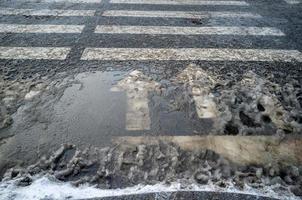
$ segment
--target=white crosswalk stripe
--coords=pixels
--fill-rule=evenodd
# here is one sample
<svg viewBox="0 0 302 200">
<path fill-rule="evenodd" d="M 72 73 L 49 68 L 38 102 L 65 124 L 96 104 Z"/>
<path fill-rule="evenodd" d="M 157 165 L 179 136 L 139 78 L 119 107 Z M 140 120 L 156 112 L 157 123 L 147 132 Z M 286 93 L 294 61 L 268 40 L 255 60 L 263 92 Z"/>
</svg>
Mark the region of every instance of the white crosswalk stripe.
<svg viewBox="0 0 302 200">
<path fill-rule="evenodd" d="M 70 48 L 62 47 L 0 47 L 0 59 L 39 59 L 60 60 L 64 60 L 67 56 L 70 51 Z"/>
<path fill-rule="evenodd" d="M 101 0 L 39 0 L 39 2 L 50 3 L 100 3 L 103 1 Z M 21 0 L 24 2 L 36 2 L 36 0 Z"/>
<path fill-rule="evenodd" d="M 218 48 L 180 48 L 176 49 L 168 48 L 86 48 L 82 55 L 82 60 L 117 60 L 121 61 L 126 60 L 191 60 L 214 61 L 279 61 L 286 62 L 297 61 L 302 62 L 302 53 L 296 50 L 289 50 L 267 49 L 240 49 Z"/>
<path fill-rule="evenodd" d="M 102 15 L 102 16 L 115 17 L 137 17 L 168 18 L 187 18 L 191 19 L 210 18 L 208 17 L 217 18 L 263 18 L 259 15 L 248 12 L 232 12 L 226 11 L 222 12 L 216 11 L 207 12 L 185 11 L 150 11 L 130 10 L 106 10 Z"/>
<path fill-rule="evenodd" d="M 275 28 L 265 27 L 184 27 L 162 26 L 106 26 L 97 26 L 95 32 L 95 33 L 118 34 L 158 34 L 181 35 L 245 35 L 278 36 L 284 36 L 284 33 L 280 30 Z"/>
<path fill-rule="evenodd" d="M 84 25 L 30 25 L 10 24 L 0 24 L 0 33 L 5 33 L 9 32 L 14 33 L 81 33 L 84 27 Z"/>
<path fill-rule="evenodd" d="M 228 1 L 216 0 L 211 1 L 209 0 L 166 0 L 110 0 L 110 3 L 117 4 L 151 4 L 178 5 L 222 5 L 241 6 L 247 6 L 249 5 L 247 2 L 243 1 L 236 1 L 226 0 Z"/>
<path fill-rule="evenodd" d="M 294 4 L 298 4 L 302 3 L 302 1 L 300 0 L 285 0 L 286 3 L 294 5 Z"/>
<path fill-rule="evenodd" d="M 41 10 L 33 9 L 22 9 L 4 8 L 0 8 L 0 15 L 15 15 L 34 16 L 66 16 L 64 17 L 71 16 L 94 16 L 95 12 L 95 10 L 69 10 L 51 9 L 39 9 Z"/>
</svg>

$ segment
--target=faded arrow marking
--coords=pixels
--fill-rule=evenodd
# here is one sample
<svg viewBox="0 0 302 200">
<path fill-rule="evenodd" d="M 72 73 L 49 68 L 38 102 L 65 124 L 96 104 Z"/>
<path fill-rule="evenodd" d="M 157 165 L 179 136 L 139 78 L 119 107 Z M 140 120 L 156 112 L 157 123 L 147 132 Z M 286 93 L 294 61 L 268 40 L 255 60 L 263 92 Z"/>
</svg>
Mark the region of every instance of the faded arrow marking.
<svg viewBox="0 0 302 200">
<path fill-rule="evenodd" d="M 151 124 L 150 116 L 150 112 L 148 104 L 148 92 L 155 89 L 154 88 L 159 84 L 154 81 L 152 81 L 146 76 L 141 72 L 137 70 L 131 72 L 127 77 L 117 83 L 117 85 L 112 88 L 111 87 L 111 91 L 119 92 L 120 91 L 126 91 L 127 95 L 127 102 L 126 125 L 126 130 L 150 130 Z"/>
</svg>

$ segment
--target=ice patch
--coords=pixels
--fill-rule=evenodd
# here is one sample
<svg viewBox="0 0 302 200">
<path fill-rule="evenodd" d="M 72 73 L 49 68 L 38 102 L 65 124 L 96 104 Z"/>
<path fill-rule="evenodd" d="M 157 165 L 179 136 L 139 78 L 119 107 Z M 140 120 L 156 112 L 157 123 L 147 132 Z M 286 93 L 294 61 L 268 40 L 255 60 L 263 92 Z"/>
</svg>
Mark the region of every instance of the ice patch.
<svg viewBox="0 0 302 200">
<path fill-rule="evenodd" d="M 53 177 L 48 175 L 46 176 L 36 176 L 33 181 L 31 185 L 23 187 L 21 186 L 17 186 L 17 184 L 20 179 L 21 178 L 7 181 L 0 182 L 0 199 L 15 200 L 20 200 L 29 199 L 33 200 L 46 199 L 52 200 L 63 199 L 83 199 L 101 197 L 115 196 L 139 194 L 150 193 L 166 192 L 185 191 L 212 191 L 225 192 L 240 193 L 272 197 L 278 199 L 289 200 L 293 200 L 300 199 L 297 197 L 289 196 L 277 194 L 273 192 L 272 188 L 266 188 L 264 192 L 264 190 L 257 190 L 252 188 L 246 187 L 245 191 L 236 190 L 232 184 L 224 189 L 220 188 L 211 184 L 204 186 L 197 185 L 195 184 L 185 185 L 179 182 L 175 182 L 168 185 L 162 183 L 154 185 L 138 185 L 134 187 L 129 187 L 124 189 L 106 190 L 96 188 L 92 186 L 84 185 L 77 187 L 73 186 L 67 182 L 60 182 Z"/>
</svg>

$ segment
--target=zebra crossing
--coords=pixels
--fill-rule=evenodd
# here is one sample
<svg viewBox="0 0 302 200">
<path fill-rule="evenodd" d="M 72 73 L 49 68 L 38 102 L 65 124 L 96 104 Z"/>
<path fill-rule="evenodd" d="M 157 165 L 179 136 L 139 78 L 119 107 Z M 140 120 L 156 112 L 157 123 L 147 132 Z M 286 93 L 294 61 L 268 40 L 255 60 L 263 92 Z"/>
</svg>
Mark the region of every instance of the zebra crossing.
<svg viewBox="0 0 302 200">
<path fill-rule="evenodd" d="M 302 62 L 302 55 L 299 51 L 293 50 L 273 50 L 267 49 L 263 50 L 249 49 L 213 49 L 215 48 L 207 49 L 195 48 L 163 49 L 158 49 L 154 48 L 150 49 L 146 48 L 86 48 L 82 56 L 82 60 L 198 60 L 205 61 L 209 60 L 216 61 L 282 61 L 286 62 L 295 61 Z"/>
<path fill-rule="evenodd" d="M 155 34 L 178 35 L 263 35 L 280 36 L 284 36 L 283 32 L 275 28 L 265 27 L 180 27 L 172 26 L 174 27 L 166 26 L 109 26 L 101 25 L 96 27 L 95 33 L 118 34 Z"/>
<path fill-rule="evenodd" d="M 81 33 L 84 28 L 84 26 L 82 25 L 41 25 L 43 24 L 37 25 L 30 25 L 10 24 L 0 24 L 0 32 L 7 33 Z"/>
<path fill-rule="evenodd" d="M 217 0 L 212 1 L 204 0 L 203 1 L 197 0 L 188 0 L 184 1 L 178 0 L 110 0 L 110 3 L 117 4 L 157 4 L 161 5 L 165 4 L 170 5 L 226 5 L 243 6 L 247 6 L 249 5 L 247 2 L 243 1 L 233 1 L 229 0 L 225 1 Z"/>
<path fill-rule="evenodd" d="M 87 31 L 84 32 L 85 27 L 89 26 L 91 41 L 97 40 L 100 35 L 104 38 L 111 37 L 125 39 L 124 43 L 130 43 L 123 35 L 131 36 L 132 35 L 147 35 L 157 37 L 166 37 L 167 41 L 172 35 L 180 35 L 186 37 L 181 40 L 190 40 L 194 37 L 206 36 L 217 37 L 221 36 L 228 37 L 238 37 L 267 38 L 267 41 L 271 37 L 277 40 L 287 37 L 286 33 L 277 27 L 271 26 L 268 24 L 263 25 L 260 21 L 265 18 L 256 12 L 239 10 L 234 11 L 216 10 L 201 11 L 191 10 L 180 10 L 182 6 L 192 5 L 201 7 L 204 6 L 216 6 L 247 7 L 251 6 L 249 2 L 238 0 L 234 1 L 230 0 L 225 1 L 217 0 L 210 1 L 206 0 L 190 0 L 186 1 L 178 0 L 112 0 L 108 1 L 92 0 L 68 0 L 67 3 L 81 3 L 85 4 L 98 3 L 99 7 L 95 9 L 59 9 L 54 6 L 54 9 L 48 8 L 0 8 L 0 15 L 4 17 L 25 16 L 25 24 L 20 21 L 16 21 L 16 23 L 5 23 L 4 19 L 0 25 L 0 34 L 35 34 L 38 41 L 39 35 L 48 34 L 46 38 L 51 38 L 56 34 L 64 34 L 64 37 L 68 38 L 70 34 L 78 34 L 77 38 L 86 37 Z M 111 47 L 87 43 L 87 46 L 83 45 L 79 60 L 86 61 L 92 60 L 109 61 L 144 60 L 167 60 L 177 61 L 188 60 L 211 61 L 240 61 L 244 62 L 248 61 L 271 62 L 302 62 L 302 54 L 299 49 L 291 48 L 265 48 L 253 48 L 253 44 L 248 48 L 236 48 L 236 44 L 230 44 L 230 47 L 223 47 L 219 48 L 220 43 L 218 39 L 213 41 L 212 47 L 199 48 L 201 45 L 194 47 L 176 47 L 172 46 L 158 48 L 151 45 L 147 48 L 130 48 L 126 45 L 122 47 L 115 45 Z M 29 46 L 1 46 L 0 53 L 0 59 L 7 59 L 11 60 L 20 59 L 41 60 L 39 59 L 52 60 L 63 60 L 67 58 L 72 49 L 79 45 L 75 42 L 69 46 L 57 44 L 55 47 Z M 186 26 L 167 25 L 158 24 L 157 26 L 151 25 L 140 25 L 140 19 L 144 19 L 153 20 L 167 19 L 172 21 L 175 20 L 197 20 L 197 25 Z M 142 9 L 137 6 L 143 6 L 145 5 L 152 5 L 157 6 L 166 5 L 177 6 L 177 10 L 154 10 Z M 65 18 L 74 17 L 85 19 L 90 16 L 90 24 L 69 20 L 64 23 L 52 22 L 52 19 L 57 19 L 57 17 Z M 223 24 L 223 20 L 230 20 L 231 23 L 239 19 L 244 22 L 244 20 L 255 20 L 257 26 L 245 25 L 239 25 L 235 23 L 231 26 Z M 49 24 L 47 22 L 31 24 L 26 23 L 28 16 L 37 17 L 50 17 Z M 114 5 L 129 5 L 133 5 L 132 9 L 115 9 Z M 123 19 L 136 20 L 130 25 L 116 23 Z M 221 24 L 211 25 L 212 20 L 222 20 Z M 57 0 L 52 3 L 63 2 L 63 0 Z M 145 46 L 148 46 L 148 41 L 145 41 Z M 198 20 L 202 21 L 200 25 Z"/>
<path fill-rule="evenodd" d="M 0 15 L 14 15 L 33 16 L 60 16 L 64 17 L 73 16 L 94 16 L 95 12 L 95 10 L 69 10 L 49 9 L 38 9 L 40 10 L 34 9 L 22 9 L 4 8 L 0 8 Z"/>
<path fill-rule="evenodd" d="M 41 0 L 38 2 L 42 2 L 57 3 L 100 3 L 103 1 L 101 0 Z M 37 2 L 34 0 L 28 0 L 28 2 Z"/>
<path fill-rule="evenodd" d="M 3 59 L 47 59 L 64 60 L 67 56 L 70 50 L 70 48 L 61 47 L 57 48 L 49 47 L 46 48 L 42 47 L 0 47 L 0 58 Z"/>
<path fill-rule="evenodd" d="M 261 16 L 260 15 L 247 12 L 226 12 L 228 11 L 222 12 L 217 11 L 207 12 L 185 11 L 150 11 L 130 10 L 107 10 L 101 15 L 111 17 L 148 17 L 157 18 L 178 18 L 197 19 L 210 17 L 215 18 L 238 18 L 236 17 L 245 18 L 261 18 Z"/>
<path fill-rule="evenodd" d="M 237 80 L 247 75 L 252 70 L 281 82 L 287 82 L 283 74 L 300 76 L 302 59 L 302 43 L 297 42 L 302 36 L 292 29 L 296 24 L 287 16 L 295 11 L 291 11 L 279 15 L 266 10 L 261 10 L 262 0 L 210 0 L 96 0 L 67 0 L 65 5 L 62 0 L 50 2 L 42 0 L 40 4 L 30 3 L 6 4 L 0 1 L 0 75 L 10 80 L 35 79 L 42 82 L 41 87 L 48 84 L 48 79 L 75 77 L 71 87 L 66 88 L 63 84 L 54 80 L 58 89 L 45 98 L 39 94 L 35 97 L 39 102 L 36 115 L 36 104 L 29 108 L 34 110 L 25 114 L 31 119 L 42 118 L 31 129 L 25 120 L 26 128 L 16 120 L 16 133 L 22 133 L 26 141 L 34 141 L 26 143 L 20 142 L 22 149 L 34 149 L 41 146 L 46 149 L 63 142 L 87 144 L 97 146 L 101 143 L 108 145 L 113 137 L 150 135 L 185 135 L 208 134 L 215 125 L 216 110 L 208 111 L 214 107 L 207 94 L 198 95 L 209 91 L 196 90 L 194 85 L 201 89 L 209 83 L 212 73 L 217 73 L 218 84 L 209 84 L 211 95 L 222 95 L 219 88 L 230 87 L 231 93 L 221 98 L 226 98 L 224 102 L 242 100 L 236 97 Z M 243 105 L 247 105 L 255 92 L 261 91 L 256 87 Z M 245 84 L 253 86 L 254 77 L 247 77 Z M 197 81 L 193 81 L 197 75 L 203 83 L 198 85 Z M 231 130 L 225 134 L 237 134 L 238 130 Z M 203 70 L 188 70 L 189 65 Z M 30 94 L 37 91 L 29 85 Z M 244 87 L 244 94 L 248 93 L 250 87 Z M 46 137 L 40 144 L 41 133 Z M 49 120 L 45 129 L 44 119 Z M 16 149 L 14 144 L 10 149 Z M 20 120 L 26 119 L 22 115 Z M 260 79 L 261 84 L 266 84 Z"/>
</svg>

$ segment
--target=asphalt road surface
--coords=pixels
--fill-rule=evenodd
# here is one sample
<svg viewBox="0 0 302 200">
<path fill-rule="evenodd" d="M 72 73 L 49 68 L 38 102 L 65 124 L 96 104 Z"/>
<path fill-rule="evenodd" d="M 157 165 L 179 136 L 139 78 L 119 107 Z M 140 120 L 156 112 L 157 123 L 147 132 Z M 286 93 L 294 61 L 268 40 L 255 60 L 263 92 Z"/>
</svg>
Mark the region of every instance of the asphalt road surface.
<svg viewBox="0 0 302 200">
<path fill-rule="evenodd" d="M 285 133 L 299 134 L 302 122 L 301 83 L 302 79 L 302 0 L 40 0 L 40 1 L 0 1 L 0 79 L 4 87 L 1 98 L 1 112 L 6 113 L 0 116 L 4 124 L 0 130 L 0 174 L 3 174 L 6 169 L 15 165 L 26 165 L 35 163 L 40 156 L 58 149 L 62 143 L 72 143 L 83 148 L 88 146 L 104 147 L 109 144 L 113 136 L 172 135 L 205 135 L 217 132 L 219 134 L 261 135 L 274 135 L 278 129 Z M 248 102 L 232 109 L 228 116 L 220 113 L 227 113 L 222 103 L 214 103 L 215 97 L 225 102 L 233 102 L 231 99 L 235 94 L 237 81 L 245 90 L 240 101 Z M 278 112 L 270 103 L 272 102 L 286 107 L 293 128 L 275 119 L 276 115 L 271 113 Z M 298 91 L 288 95 L 288 99 L 279 97 L 280 95 L 277 88 L 293 84 L 287 91 Z M 271 97 L 265 88 L 269 84 L 274 85 L 268 91 L 276 93 L 276 99 L 264 98 L 256 96 L 263 91 Z M 220 87 L 229 87 L 227 94 L 222 95 Z M 246 110 L 258 109 L 256 115 Z M 196 87 L 196 84 L 201 84 L 203 89 Z M 5 122 L 1 117 L 9 116 Z M 189 88 L 189 94 L 183 91 Z M 246 86 L 247 83 L 255 86 Z M 246 94 L 250 92 L 251 98 Z"/>
<path fill-rule="evenodd" d="M 199 199 L 205 200 L 226 199 L 230 199 L 235 200 L 239 199 L 252 200 L 256 199 L 259 200 L 273 200 L 273 198 L 269 198 L 250 195 L 240 194 L 224 193 L 204 192 L 170 192 L 168 193 L 152 193 L 141 195 L 126 195 L 118 197 L 98 198 L 90 199 L 93 200 L 109 200 L 113 199 L 116 200 L 121 199 L 125 200 L 127 199 L 131 200 L 140 199 L 164 199 L 162 200 L 169 199 L 190 199 L 195 200 Z"/>
</svg>

